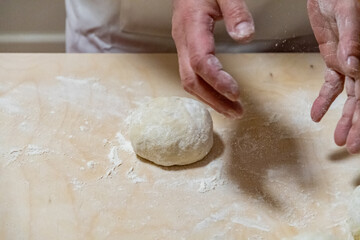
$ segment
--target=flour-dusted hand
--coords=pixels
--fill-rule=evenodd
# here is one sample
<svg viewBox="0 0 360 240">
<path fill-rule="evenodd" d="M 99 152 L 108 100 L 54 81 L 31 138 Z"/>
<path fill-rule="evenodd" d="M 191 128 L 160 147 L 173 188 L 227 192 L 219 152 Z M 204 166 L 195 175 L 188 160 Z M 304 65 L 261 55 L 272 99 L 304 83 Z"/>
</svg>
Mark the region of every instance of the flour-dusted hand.
<svg viewBox="0 0 360 240">
<path fill-rule="evenodd" d="M 239 100 L 239 87 L 237 83 L 230 74 L 223 70 L 221 63 L 215 55 L 215 49 L 213 32 L 215 21 L 223 18 L 225 22 L 228 33 L 233 39 L 239 42 L 249 42 L 254 32 L 254 24 L 244 0 L 174 0 L 174 4 L 172 24 L 172 33 L 176 46 L 178 54 L 180 75 L 184 89 L 212 107 L 217 111 L 229 117 L 238 118 L 242 115 L 243 110 Z"/>
<path fill-rule="evenodd" d="M 313 105 L 311 112 L 312 119 L 317 122 L 324 116 L 332 103 L 343 90 L 345 84 L 348 97 L 343 109 L 343 114 L 337 125 L 334 136 L 336 143 L 341 146 L 346 144 L 347 149 L 351 153 L 356 153 L 360 151 L 360 79 L 359 75 L 360 61 L 360 2 L 356 0 L 308 0 L 308 11 L 310 20 L 314 33 L 319 44 L 321 54 L 326 64 L 327 68 L 325 76 L 325 82 L 322 87 L 318 96 Z"/>
</svg>

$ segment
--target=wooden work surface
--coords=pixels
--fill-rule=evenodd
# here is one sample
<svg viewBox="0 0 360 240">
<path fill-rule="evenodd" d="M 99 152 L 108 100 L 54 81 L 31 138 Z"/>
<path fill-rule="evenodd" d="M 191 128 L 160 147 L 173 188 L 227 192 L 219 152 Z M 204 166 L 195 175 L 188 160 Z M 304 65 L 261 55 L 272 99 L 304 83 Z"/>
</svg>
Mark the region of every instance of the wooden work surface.
<svg viewBox="0 0 360 240">
<path fill-rule="evenodd" d="M 0 62 L 0 239 L 243 239 L 279 239 L 292 236 L 304 231 L 321 230 L 337 234 L 342 239 L 347 239 L 347 199 L 354 187 L 359 184 L 360 164 L 359 155 L 352 156 L 333 143 L 333 131 L 341 112 L 345 96 L 341 95 L 322 122 L 317 124 L 312 122 L 309 115 L 311 105 L 323 81 L 324 64 L 318 54 L 248 54 L 218 55 L 224 66 L 239 82 L 246 113 L 243 119 L 238 121 L 226 119 L 212 110 L 215 140 L 213 149 L 204 160 L 190 166 L 162 168 L 137 159 L 128 140 L 128 117 L 132 110 L 153 97 L 162 96 L 189 96 L 180 85 L 176 54 L 116 54 L 112 55 L 20 54 L 1 54 Z"/>
</svg>

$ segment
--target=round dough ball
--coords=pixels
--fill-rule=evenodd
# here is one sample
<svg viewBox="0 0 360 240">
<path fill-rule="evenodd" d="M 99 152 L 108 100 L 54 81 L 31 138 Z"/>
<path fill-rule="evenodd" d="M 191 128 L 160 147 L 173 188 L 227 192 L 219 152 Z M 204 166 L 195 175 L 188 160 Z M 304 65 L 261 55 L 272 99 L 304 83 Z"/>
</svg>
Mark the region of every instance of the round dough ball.
<svg viewBox="0 0 360 240">
<path fill-rule="evenodd" d="M 350 216 L 348 221 L 350 226 L 350 228 L 354 236 L 355 240 L 356 240 L 360 239 L 360 186 L 358 186 L 353 192 L 350 198 L 348 209 L 349 213 Z"/>
<path fill-rule="evenodd" d="M 136 154 L 159 165 L 165 166 L 190 164 L 200 160 L 208 154 L 213 144 L 213 126 L 211 116 L 203 104 L 195 100 L 189 98 L 173 97 L 160 97 L 152 100 L 148 103 L 140 108 L 132 114 L 130 129 L 130 138 L 132 146 Z"/>
</svg>

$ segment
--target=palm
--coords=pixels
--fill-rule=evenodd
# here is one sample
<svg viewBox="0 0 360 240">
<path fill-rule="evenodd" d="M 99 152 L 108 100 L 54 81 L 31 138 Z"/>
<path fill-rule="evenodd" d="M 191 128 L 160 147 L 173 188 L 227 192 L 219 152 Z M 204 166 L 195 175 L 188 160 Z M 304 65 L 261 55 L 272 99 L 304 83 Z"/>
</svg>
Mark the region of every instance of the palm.
<svg viewBox="0 0 360 240">
<path fill-rule="evenodd" d="M 360 38 L 360 24 L 359 3 L 355 0 L 346 0 L 342 1 L 330 0 L 309 0 L 308 4 L 309 18 L 317 40 L 319 44 L 320 52 L 323 57 L 327 67 L 325 78 L 325 82 L 322 87 L 318 96 L 313 105 L 311 113 L 312 119 L 317 122 L 323 117 L 334 100 L 343 90 L 346 81 L 346 90 L 348 97 L 343 109 L 343 114 L 335 130 L 335 142 L 339 145 L 347 145 L 348 150 L 352 153 L 360 151 L 360 103 L 356 100 L 360 99 L 360 86 L 354 86 L 360 84 L 358 73 L 359 68 Z"/>
</svg>

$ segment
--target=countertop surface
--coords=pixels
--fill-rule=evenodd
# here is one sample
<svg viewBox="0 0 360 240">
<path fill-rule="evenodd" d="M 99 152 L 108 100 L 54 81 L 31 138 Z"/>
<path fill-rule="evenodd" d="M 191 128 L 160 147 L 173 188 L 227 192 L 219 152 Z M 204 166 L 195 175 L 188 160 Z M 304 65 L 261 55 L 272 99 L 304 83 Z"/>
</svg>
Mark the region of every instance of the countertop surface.
<svg viewBox="0 0 360 240">
<path fill-rule="evenodd" d="M 218 54 L 226 70 L 238 80 L 246 115 L 240 120 L 229 120 L 210 109 L 214 124 L 214 147 L 205 159 L 192 165 L 180 167 L 160 167 L 137 158 L 132 149 L 128 136 L 129 116 L 133 110 L 153 97 L 162 96 L 190 96 L 181 88 L 176 54 L 82 54 L 0 54 L 0 239 L 7 239 L 264 239 L 282 239 L 303 232 L 319 230 L 336 234 L 341 239 L 347 239 L 347 200 L 354 187 L 360 184 L 360 155 L 349 155 L 345 149 L 334 145 L 333 132 L 342 110 L 346 95 L 341 94 L 321 123 L 313 123 L 310 118 L 310 109 L 323 81 L 324 65 L 319 54 Z"/>
</svg>

